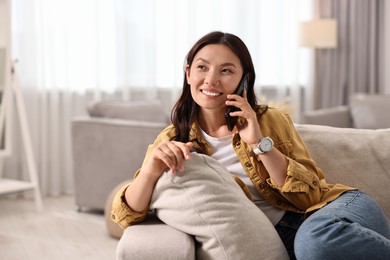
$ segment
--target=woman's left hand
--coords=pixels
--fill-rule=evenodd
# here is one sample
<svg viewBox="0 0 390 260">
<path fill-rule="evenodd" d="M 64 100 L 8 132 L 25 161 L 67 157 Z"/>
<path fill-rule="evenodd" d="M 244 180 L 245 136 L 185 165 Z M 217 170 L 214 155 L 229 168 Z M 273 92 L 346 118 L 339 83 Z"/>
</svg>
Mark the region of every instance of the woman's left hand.
<svg viewBox="0 0 390 260">
<path fill-rule="evenodd" d="M 237 121 L 236 127 L 242 140 L 247 143 L 251 145 L 257 145 L 258 141 L 262 136 L 261 130 L 257 120 L 256 112 L 251 107 L 247 100 L 246 94 L 246 90 L 245 90 L 242 97 L 238 95 L 234 94 L 227 95 L 228 101 L 226 101 L 226 105 L 230 106 L 234 106 L 241 109 L 241 111 L 236 111 L 229 114 L 232 116 L 236 116 L 240 117 L 245 118 L 245 122 L 240 125 Z"/>
</svg>

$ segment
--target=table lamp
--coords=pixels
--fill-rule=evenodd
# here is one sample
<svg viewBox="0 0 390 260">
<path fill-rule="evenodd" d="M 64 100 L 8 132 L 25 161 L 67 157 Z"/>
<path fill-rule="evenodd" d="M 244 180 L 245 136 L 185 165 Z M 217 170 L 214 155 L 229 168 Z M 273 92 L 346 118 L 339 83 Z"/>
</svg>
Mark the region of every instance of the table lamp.
<svg viewBox="0 0 390 260">
<path fill-rule="evenodd" d="M 314 109 L 318 109 L 318 77 L 317 79 L 319 73 L 318 68 L 318 57 L 320 49 L 333 49 L 337 47 L 337 21 L 334 19 L 320 19 L 316 20 L 301 22 L 299 26 L 299 46 L 306 47 L 314 49 L 313 62 L 314 66 L 313 79 L 313 105 Z"/>
</svg>

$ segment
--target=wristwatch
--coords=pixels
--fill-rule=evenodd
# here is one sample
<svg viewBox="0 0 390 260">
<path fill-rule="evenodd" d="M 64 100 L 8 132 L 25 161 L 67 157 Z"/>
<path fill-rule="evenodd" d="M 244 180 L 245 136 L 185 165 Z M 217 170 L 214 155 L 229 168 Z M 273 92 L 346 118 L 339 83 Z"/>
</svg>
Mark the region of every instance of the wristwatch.
<svg viewBox="0 0 390 260">
<path fill-rule="evenodd" d="M 253 149 L 253 152 L 257 155 L 264 154 L 271 151 L 273 148 L 274 143 L 272 139 L 269 137 L 264 137 L 266 138 L 261 138 L 258 143 L 256 148 Z"/>
</svg>

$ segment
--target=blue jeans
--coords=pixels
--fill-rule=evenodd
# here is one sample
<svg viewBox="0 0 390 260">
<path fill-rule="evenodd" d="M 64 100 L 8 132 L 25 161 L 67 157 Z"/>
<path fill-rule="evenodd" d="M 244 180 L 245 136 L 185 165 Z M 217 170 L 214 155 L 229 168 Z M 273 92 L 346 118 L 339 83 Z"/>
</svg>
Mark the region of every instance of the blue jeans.
<svg viewBox="0 0 390 260">
<path fill-rule="evenodd" d="M 386 218 L 382 210 L 374 200 L 364 193 L 358 190 L 346 192 L 337 199 L 313 214 L 306 220 L 301 225 L 296 235 L 294 244 L 295 254 L 298 259 L 325 259 L 329 260 L 334 259 L 390 259 L 390 228 Z"/>
<path fill-rule="evenodd" d="M 317 211 L 308 218 L 303 221 L 303 215 L 295 213 L 288 212 L 275 227 L 287 249 L 291 259 L 303 259 L 307 260 L 332 259 L 390 259 L 390 228 L 386 218 L 382 210 L 374 200 L 364 193 L 358 190 L 346 192 L 323 208 Z"/>
</svg>

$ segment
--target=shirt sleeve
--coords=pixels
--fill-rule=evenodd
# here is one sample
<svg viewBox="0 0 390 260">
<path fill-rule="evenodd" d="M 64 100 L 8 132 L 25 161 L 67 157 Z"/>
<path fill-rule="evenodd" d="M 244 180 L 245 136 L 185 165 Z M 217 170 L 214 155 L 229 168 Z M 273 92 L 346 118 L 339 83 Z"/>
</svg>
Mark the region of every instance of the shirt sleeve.
<svg viewBox="0 0 390 260">
<path fill-rule="evenodd" d="M 124 198 L 126 190 L 131 183 L 128 183 L 121 188 L 113 199 L 111 215 L 111 219 L 116 223 L 123 229 L 131 225 L 138 223 L 142 221 L 147 217 L 149 210 L 149 208 L 148 208 L 141 212 L 138 212 L 131 209 L 126 203 Z"/>
<path fill-rule="evenodd" d="M 278 190 L 280 194 L 297 207 L 304 210 L 321 201 L 323 190 L 321 186 L 322 183 L 326 184 L 324 178 L 322 170 L 317 167 L 315 163 L 290 118 L 287 114 L 286 116 L 287 120 L 287 128 L 289 132 L 287 135 L 287 141 L 288 139 L 290 150 L 283 152 L 287 161 L 287 176 L 285 182 L 282 186 L 277 185 L 270 177 L 267 181 L 270 186 Z"/>
</svg>

